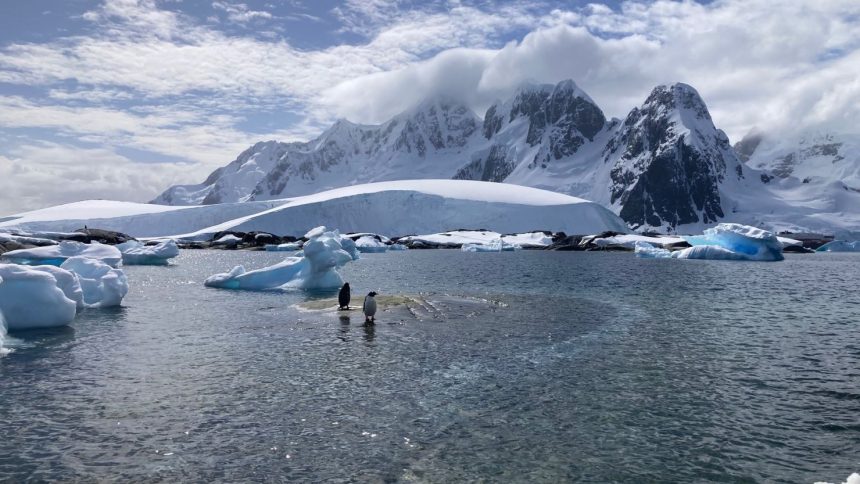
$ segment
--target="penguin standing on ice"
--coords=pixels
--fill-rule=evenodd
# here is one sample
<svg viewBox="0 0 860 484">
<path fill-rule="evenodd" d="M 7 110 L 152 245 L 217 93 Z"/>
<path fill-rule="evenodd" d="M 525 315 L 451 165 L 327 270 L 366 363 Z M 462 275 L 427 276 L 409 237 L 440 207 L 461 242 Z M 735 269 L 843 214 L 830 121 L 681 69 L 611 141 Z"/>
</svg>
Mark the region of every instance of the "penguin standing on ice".
<svg viewBox="0 0 860 484">
<path fill-rule="evenodd" d="M 377 304 L 375 300 L 377 293 L 372 291 L 365 297 L 363 305 L 363 311 L 366 317 L 365 324 L 375 324 L 375 314 L 377 310 Z"/>
<path fill-rule="evenodd" d="M 339 292 L 338 297 L 339 310 L 345 310 L 349 309 L 349 303 L 351 298 L 350 289 L 349 283 L 347 281 L 342 287 Z"/>
</svg>

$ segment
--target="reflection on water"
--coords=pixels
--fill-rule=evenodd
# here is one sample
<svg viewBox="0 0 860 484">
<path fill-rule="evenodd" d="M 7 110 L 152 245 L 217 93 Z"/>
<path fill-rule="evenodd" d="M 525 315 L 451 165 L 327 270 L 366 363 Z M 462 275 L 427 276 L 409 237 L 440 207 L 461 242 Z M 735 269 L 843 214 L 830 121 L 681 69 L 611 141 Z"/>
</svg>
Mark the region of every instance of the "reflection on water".
<svg viewBox="0 0 860 484">
<path fill-rule="evenodd" d="M 860 344 L 856 344 L 860 258 L 853 254 L 790 256 L 784 263 L 768 264 L 636 259 L 629 254 L 520 252 L 496 254 L 426 251 L 367 255 L 343 269 L 356 295 L 374 290 L 386 296 L 409 296 L 409 304 L 380 309 L 375 326 L 365 326 L 361 309 L 347 312 L 303 310 L 300 305 L 336 296 L 336 291 L 308 294 L 300 291 L 255 293 L 204 288 L 202 279 L 241 262 L 249 269 L 270 265 L 283 256 L 274 253 L 183 251 L 175 267 L 127 267 L 131 291 L 122 309 L 82 312 L 72 329 L 11 335 L 5 343 L 16 351 L 0 359 L 0 480 L 258 481 L 573 481 L 838 481 L 857 469 Z"/>
</svg>

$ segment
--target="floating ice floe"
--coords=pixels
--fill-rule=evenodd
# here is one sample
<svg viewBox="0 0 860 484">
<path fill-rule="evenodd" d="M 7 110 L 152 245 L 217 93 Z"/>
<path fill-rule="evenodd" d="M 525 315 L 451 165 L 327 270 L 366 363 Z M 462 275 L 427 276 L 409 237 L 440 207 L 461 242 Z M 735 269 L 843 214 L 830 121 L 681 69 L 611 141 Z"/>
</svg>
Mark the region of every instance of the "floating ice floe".
<svg viewBox="0 0 860 484">
<path fill-rule="evenodd" d="M 372 235 L 364 235 L 355 240 L 355 244 L 359 252 L 364 253 L 379 253 L 387 251 L 390 247 Z"/>
<path fill-rule="evenodd" d="M 408 250 L 410 249 L 406 246 L 402 244 L 398 243 L 393 243 L 395 244 L 391 244 L 388 248 L 389 251 L 403 251 Z"/>
<path fill-rule="evenodd" d="M 835 240 L 821 246 L 816 249 L 817 252 L 860 252 L 860 241 L 852 241 L 852 242 L 840 240 Z"/>
<path fill-rule="evenodd" d="M 753 227 L 730 223 L 722 223 L 713 228 L 707 229 L 702 236 L 685 236 L 684 238 L 692 247 L 673 252 L 659 248 L 644 242 L 637 242 L 635 246 L 636 256 L 642 258 L 665 258 L 688 259 L 771 261 L 779 261 L 784 259 L 782 252 L 782 243 L 770 232 Z"/>
<path fill-rule="evenodd" d="M 860 473 L 853 473 L 841 484 L 860 484 Z M 832 484 L 827 482 L 821 481 L 819 481 L 814 484 Z"/>
<path fill-rule="evenodd" d="M 248 271 L 242 266 L 237 266 L 228 273 L 222 273 L 211 276 L 205 280 L 204 285 L 211 287 L 250 290 L 273 290 L 293 287 L 307 289 L 340 287 L 344 281 L 336 269 L 355 259 L 353 255 L 344 248 L 349 247 L 358 255 L 351 240 L 342 237 L 337 230 L 326 231 L 325 227 L 319 227 L 306 234 L 307 241 L 304 245 L 300 255 L 286 258 L 283 262 L 265 268 Z"/>
<path fill-rule="evenodd" d="M 176 243 L 172 240 L 165 241 L 153 246 L 147 246 L 138 241 L 132 240 L 115 246 L 121 251 L 123 264 L 128 265 L 167 265 L 170 259 L 177 257 L 179 254 L 179 249 Z"/>
<path fill-rule="evenodd" d="M 507 243 L 501 238 L 499 238 L 486 243 L 469 243 L 465 244 L 460 248 L 464 252 L 498 252 L 520 250 L 521 248 L 519 245 Z"/>
<path fill-rule="evenodd" d="M 275 244 L 266 244 L 263 248 L 267 251 L 296 251 L 301 249 L 301 242 L 287 242 L 289 243 Z"/>
<path fill-rule="evenodd" d="M 10 251 L 3 254 L 3 258 L 14 263 L 29 265 L 50 265 L 59 266 L 70 257 L 82 256 L 87 258 L 99 260 L 112 267 L 118 267 L 122 260 L 122 253 L 116 247 L 95 242 L 89 244 L 73 241 L 63 241 L 56 245 Z"/>
<path fill-rule="evenodd" d="M 11 331 L 65 326 L 72 322 L 77 312 L 77 305 L 75 301 L 68 298 L 60 286 L 54 273 L 35 267 L 13 264 L 0 264 L 0 311 L 6 321 L 6 328 Z"/>
<path fill-rule="evenodd" d="M 659 247 L 684 242 L 684 239 L 680 237 L 662 236 L 648 236 L 636 234 L 622 234 L 609 237 L 583 237 L 582 243 L 592 242 L 595 246 L 602 248 L 618 247 L 628 249 L 634 249 L 637 243 L 645 243 Z"/>
<path fill-rule="evenodd" d="M 461 248 L 465 245 L 470 244 L 488 245 L 500 238 L 504 244 L 526 248 L 542 248 L 552 244 L 552 237 L 542 232 L 529 232 L 505 235 L 493 231 L 473 230 L 459 230 L 432 234 L 407 236 L 399 239 L 398 243 L 407 243 L 416 246 L 451 248 Z"/>
<path fill-rule="evenodd" d="M 119 306 L 129 289 L 126 276 L 122 270 L 114 268 L 98 260 L 85 257 L 77 256 L 68 259 L 59 267 L 75 274 L 79 280 L 85 306 L 102 308 Z"/>
</svg>

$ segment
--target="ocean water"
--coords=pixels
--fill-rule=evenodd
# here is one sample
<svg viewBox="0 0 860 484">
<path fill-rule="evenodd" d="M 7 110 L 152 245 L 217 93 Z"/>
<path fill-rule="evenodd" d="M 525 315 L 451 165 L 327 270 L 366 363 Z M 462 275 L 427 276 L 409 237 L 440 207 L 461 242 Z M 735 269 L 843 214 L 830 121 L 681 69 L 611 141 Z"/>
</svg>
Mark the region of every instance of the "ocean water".
<svg viewBox="0 0 860 484">
<path fill-rule="evenodd" d="M 789 255 L 784 263 L 639 260 L 628 253 L 524 252 L 491 254 L 431 250 L 368 255 L 342 269 L 357 305 L 365 292 L 423 296 L 421 307 L 380 312 L 375 328 L 364 328 L 358 315 L 345 319 L 297 308 L 296 304 L 334 294 L 236 292 L 203 287 L 202 279 L 240 263 L 255 269 L 282 259 L 283 253 L 184 251 L 172 267 L 126 267 L 131 289 L 122 309 L 85 311 L 67 330 L 9 334 L 4 345 L 13 351 L 0 359 L 0 481 L 393 482 L 812 482 L 819 479 L 840 482 L 860 467 L 860 257 L 856 254 Z"/>
</svg>

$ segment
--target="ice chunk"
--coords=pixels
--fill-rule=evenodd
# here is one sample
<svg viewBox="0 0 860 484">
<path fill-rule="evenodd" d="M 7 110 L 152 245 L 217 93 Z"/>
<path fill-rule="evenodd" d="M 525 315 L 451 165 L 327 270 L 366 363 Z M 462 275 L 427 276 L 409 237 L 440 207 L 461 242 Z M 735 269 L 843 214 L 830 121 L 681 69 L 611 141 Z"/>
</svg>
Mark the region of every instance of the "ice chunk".
<svg viewBox="0 0 860 484">
<path fill-rule="evenodd" d="M 358 238 L 355 242 L 359 252 L 366 253 L 376 253 L 385 252 L 388 248 L 388 246 L 376 238 L 370 235 L 366 235 Z"/>
<path fill-rule="evenodd" d="M 27 266 L 14 264 L 0 264 L 0 309 L 6 321 L 7 329 L 11 331 L 64 326 L 72 322 L 77 312 L 76 302 L 68 298 L 58 284 L 56 277 L 50 272 Z"/>
<path fill-rule="evenodd" d="M 48 265 L 43 265 L 39 266 L 31 266 L 33 269 L 51 274 L 57 280 L 57 285 L 63 292 L 66 297 L 76 303 L 76 306 L 79 310 L 85 307 L 82 288 L 81 287 L 79 277 L 74 273 L 60 267 Z"/>
<path fill-rule="evenodd" d="M 83 294 L 83 301 L 87 307 L 110 307 L 119 306 L 128 291 L 127 278 L 122 270 L 113 268 L 98 260 L 85 257 L 78 256 L 69 258 L 59 267 L 77 275 Z"/>
<path fill-rule="evenodd" d="M 400 251 L 409 250 L 409 248 L 405 245 L 397 243 L 393 244 L 391 244 L 388 248 L 389 251 Z"/>
<path fill-rule="evenodd" d="M 841 484 L 860 484 L 860 473 L 853 473 Z M 821 481 L 814 483 L 817 484 L 829 484 L 831 483 L 823 482 L 825 481 Z"/>
<path fill-rule="evenodd" d="M 160 243 L 154 246 L 146 246 L 139 241 L 131 240 L 116 246 L 122 253 L 123 264 L 128 265 L 167 265 L 170 259 L 179 256 L 179 249 L 174 240 L 168 240 Z"/>
<path fill-rule="evenodd" d="M 779 261 L 784 259 L 782 252 L 782 244 L 773 233 L 765 230 L 745 225 L 730 223 L 722 223 L 713 228 L 706 229 L 702 236 L 687 236 L 683 238 L 693 246 L 712 246 L 724 249 L 724 251 L 713 249 L 701 249 L 694 251 L 686 249 L 674 258 L 707 258 L 739 260 L 772 261 Z M 735 254 L 738 256 L 729 255 L 727 251 Z"/>
<path fill-rule="evenodd" d="M 50 265 L 59 266 L 67 259 L 71 257 L 80 256 L 99 260 L 112 267 L 116 267 L 122 262 L 122 254 L 116 247 L 95 242 L 89 244 L 73 241 L 63 241 L 56 245 L 18 250 L 7 252 L 2 256 L 6 259 L 16 263 L 30 265 Z"/>
<path fill-rule="evenodd" d="M 672 258 L 672 252 L 666 249 L 656 247 L 650 243 L 641 241 L 635 241 L 634 250 L 636 257 L 641 258 L 649 258 L 653 259 L 660 258 Z"/>
<path fill-rule="evenodd" d="M 355 242 L 349 238 L 340 236 L 340 243 L 342 250 L 349 254 L 352 260 L 360 260 L 360 252 Z M 337 233 L 337 231 L 334 232 Z"/>
<path fill-rule="evenodd" d="M 860 252 L 860 241 L 854 241 L 852 242 L 840 240 L 835 240 L 821 246 L 816 249 L 817 252 Z"/>
<path fill-rule="evenodd" d="M 289 257 L 280 263 L 264 268 L 247 272 L 243 266 L 236 266 L 231 272 L 212 275 L 204 281 L 205 286 L 232 289 L 257 290 L 272 290 L 292 287 L 309 289 L 314 288 L 339 288 L 344 282 L 336 269 L 353 260 L 353 256 L 344 249 L 345 241 L 353 242 L 340 236 L 338 231 L 326 231 L 323 226 L 308 232 L 309 238 L 299 256 Z"/>
<path fill-rule="evenodd" d="M 752 259 L 747 255 L 742 253 L 732 251 L 724 247 L 712 245 L 699 245 L 687 248 L 671 253 L 671 258 L 682 259 L 717 260 L 758 260 Z"/>
<path fill-rule="evenodd" d="M 263 248 L 267 251 L 298 251 L 301 247 L 301 242 L 288 242 L 290 243 L 276 244 L 266 244 Z"/>
<path fill-rule="evenodd" d="M 488 243 L 469 243 L 465 244 L 460 248 L 464 252 L 493 252 L 512 251 L 522 249 L 518 245 L 506 243 L 501 237 L 493 240 Z"/>
<path fill-rule="evenodd" d="M 5 338 L 7 331 L 6 326 L 5 319 L 3 315 L 2 310 L 0 310 L 0 357 L 7 355 L 11 350 L 4 348 Z M 0 279 L 0 284 L 2 284 L 2 279 Z"/>
</svg>

